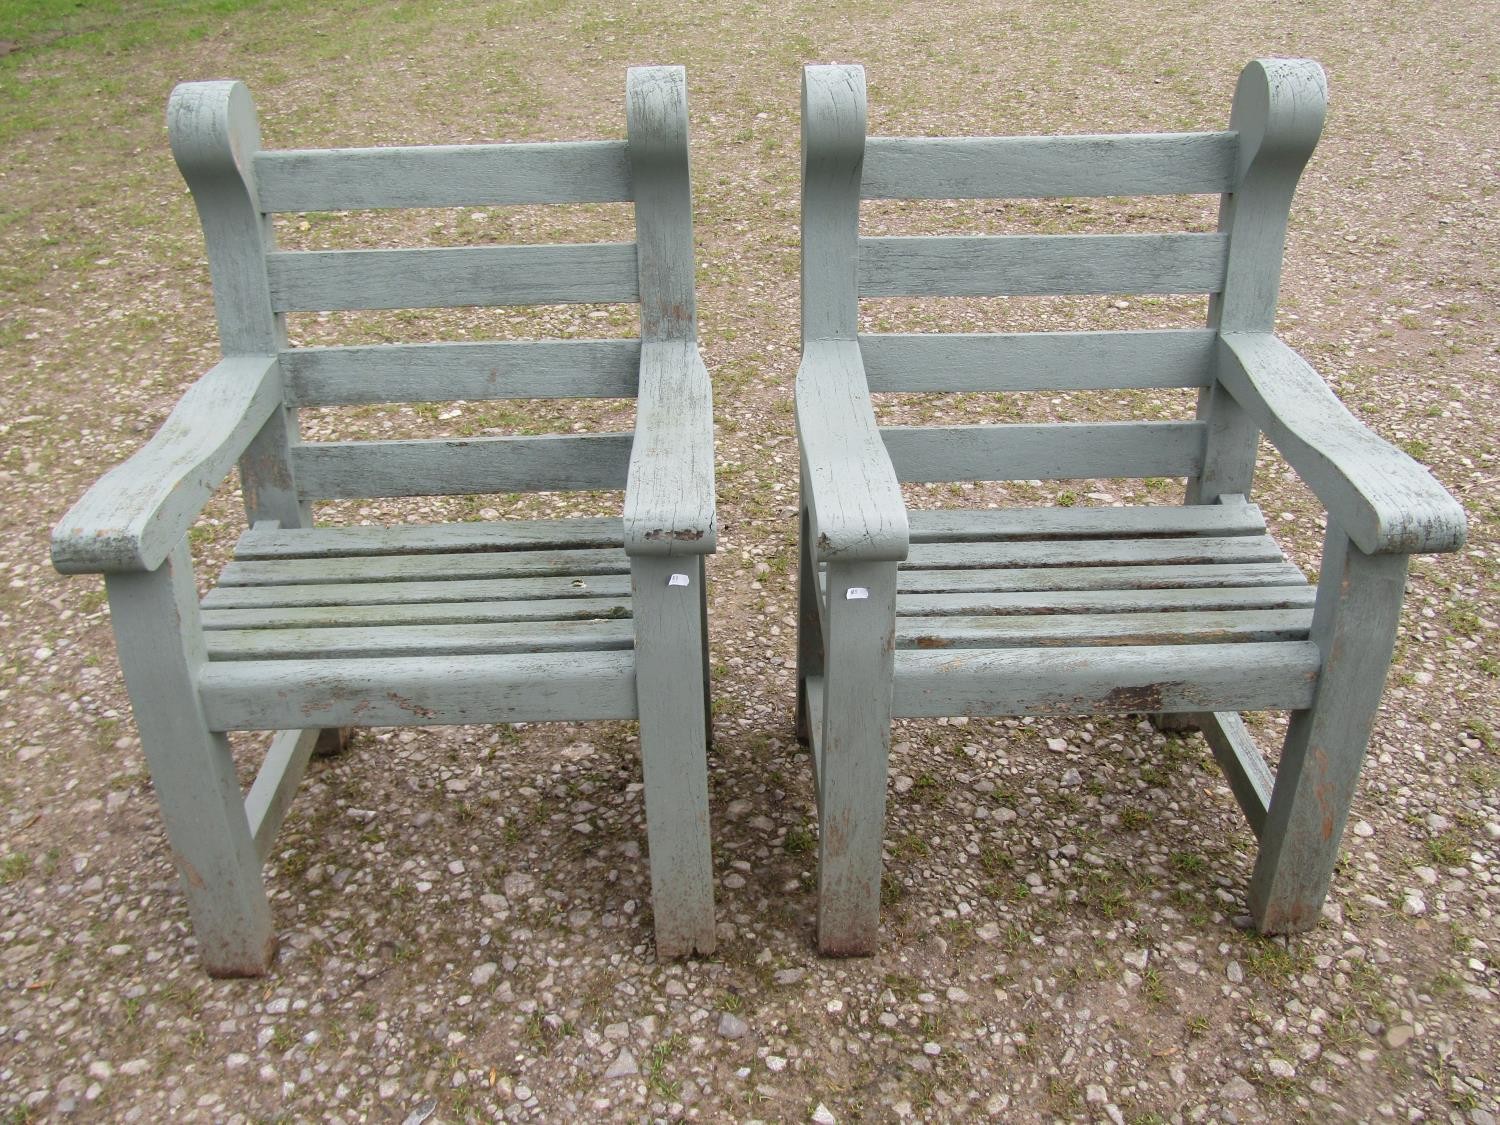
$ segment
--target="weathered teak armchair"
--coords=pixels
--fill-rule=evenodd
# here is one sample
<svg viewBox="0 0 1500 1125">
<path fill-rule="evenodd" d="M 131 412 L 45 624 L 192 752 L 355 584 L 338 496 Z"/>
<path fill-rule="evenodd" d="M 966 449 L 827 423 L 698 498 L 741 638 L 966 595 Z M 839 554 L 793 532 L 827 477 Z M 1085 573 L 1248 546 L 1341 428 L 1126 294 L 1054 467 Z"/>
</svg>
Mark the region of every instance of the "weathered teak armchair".
<svg viewBox="0 0 1500 1125">
<path fill-rule="evenodd" d="M 871 953 L 876 941 L 890 717 L 1149 712 L 1199 724 L 1261 844 L 1248 895 L 1260 931 L 1301 931 L 1318 919 L 1393 647 L 1409 553 L 1455 550 L 1466 530 L 1460 507 L 1421 467 L 1358 424 L 1302 359 L 1272 335 L 1289 200 L 1325 117 L 1325 76 L 1310 60 L 1252 62 L 1242 74 L 1226 132 L 1169 135 L 867 140 L 863 70 L 851 66 L 808 68 L 803 91 L 802 362 L 795 391 L 802 466 L 798 727 L 812 748 L 820 815 L 819 947 L 827 954 Z M 859 237 L 859 200 L 1153 195 L 1184 193 L 1221 195 L 1219 232 L 1121 236 Z M 1211 293 L 1208 327 L 1196 330 L 990 334 L 861 334 L 860 297 Z M 1197 386 L 1196 420 L 878 428 L 870 392 L 1075 390 Z M 1167 507 L 907 511 L 900 482 L 1174 476 L 1188 480 L 1185 505 Z M 1263 431 L 1327 509 L 1322 575 L 1314 590 L 1269 537 L 1259 510 L 1248 501 L 1259 433 Z M 1237 712 L 1286 708 L 1291 723 L 1274 778 Z"/>
<path fill-rule="evenodd" d="M 663 958 L 714 948 L 706 779 L 707 687 L 704 557 L 715 545 L 710 386 L 696 343 L 685 79 L 681 68 L 631 69 L 627 83 L 628 141 L 262 152 L 251 97 L 239 82 L 188 83 L 174 91 L 168 112 L 173 153 L 192 190 L 205 232 L 224 358 L 188 392 L 150 443 L 99 481 L 55 529 L 52 559 L 62 572 L 104 572 L 123 671 L 205 965 L 213 976 L 261 974 L 276 946 L 261 869 L 321 728 L 639 718 L 657 949 Z M 286 253 L 273 247 L 271 213 L 634 200 L 635 243 Z M 288 348 L 282 315 L 291 311 L 581 303 L 639 302 L 641 339 L 512 341 Z M 297 407 L 332 404 L 563 397 L 636 399 L 635 432 L 430 440 L 313 442 L 300 439 Z M 313 527 L 312 503 L 326 499 L 624 488 L 623 517 L 385 527 Z M 207 498 L 238 462 L 250 529 L 200 606 L 186 536 Z M 241 798 L 225 731 L 279 730 L 249 795 Z"/>
</svg>

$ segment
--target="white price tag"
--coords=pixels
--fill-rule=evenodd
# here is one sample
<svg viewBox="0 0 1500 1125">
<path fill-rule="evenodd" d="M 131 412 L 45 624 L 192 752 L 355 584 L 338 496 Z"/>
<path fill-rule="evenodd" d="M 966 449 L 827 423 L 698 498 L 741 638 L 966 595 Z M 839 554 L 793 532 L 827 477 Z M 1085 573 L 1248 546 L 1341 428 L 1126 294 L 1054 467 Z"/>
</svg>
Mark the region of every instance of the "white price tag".
<svg viewBox="0 0 1500 1125">
<path fill-rule="evenodd" d="M 862 587 L 851 587 L 846 590 L 846 600 L 867 600 L 869 597 L 869 589 Z"/>
<path fill-rule="evenodd" d="M 668 583 L 668 587 L 686 587 L 690 585 L 689 575 L 682 573 L 675 573 L 669 576 Z"/>
</svg>

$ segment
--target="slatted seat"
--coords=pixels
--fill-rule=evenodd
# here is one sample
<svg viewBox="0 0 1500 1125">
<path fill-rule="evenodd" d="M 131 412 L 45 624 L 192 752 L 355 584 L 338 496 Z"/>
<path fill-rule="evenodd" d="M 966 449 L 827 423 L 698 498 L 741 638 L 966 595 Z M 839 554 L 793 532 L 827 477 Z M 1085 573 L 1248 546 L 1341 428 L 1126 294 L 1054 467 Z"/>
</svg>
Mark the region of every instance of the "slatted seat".
<svg viewBox="0 0 1500 1125">
<path fill-rule="evenodd" d="M 1326 94 L 1321 69 L 1303 59 L 1252 63 L 1242 74 L 1228 130 L 1202 134 L 978 138 L 865 137 L 864 71 L 857 67 L 808 67 L 803 86 L 803 354 L 795 391 L 802 470 L 797 733 L 811 745 L 820 821 L 818 946 L 828 954 L 869 954 L 876 941 L 891 716 L 1144 713 L 1171 727 L 1199 726 L 1261 844 L 1248 900 L 1263 932 L 1292 932 L 1314 924 L 1325 894 L 1393 643 L 1408 553 L 1453 550 L 1464 541 L 1463 512 L 1423 469 L 1356 423 L 1304 362 L 1271 334 L 1291 192 L 1320 132 Z M 1221 196 L 1218 231 L 1125 235 L 860 236 L 860 200 L 1112 196 L 1207 194 Z M 1208 327 L 1171 330 L 964 333 L 863 331 L 862 298 L 995 297 L 1114 293 L 1209 294 Z M 1115 388 L 1198 388 L 1194 419 L 933 426 L 876 424 L 874 393 L 1090 391 Z M 1057 479 L 1184 477 L 1187 491 L 1181 506 L 910 510 L 903 483 Z M 1318 586 L 1286 559 L 1248 495 L 1262 430 L 1323 503 L 1329 517 Z M 1281 708 L 1293 714 L 1275 778 L 1238 712 Z"/>
<path fill-rule="evenodd" d="M 704 557 L 715 548 L 711 390 L 697 347 L 684 75 L 680 68 L 634 68 L 627 79 L 627 141 L 262 151 L 249 94 L 240 83 L 190 83 L 175 90 L 168 114 L 173 148 L 204 225 L 225 358 L 190 389 L 151 443 L 95 485 L 54 530 L 53 559 L 60 571 L 105 573 L 123 670 L 206 968 L 215 976 L 264 973 L 276 943 L 260 871 L 315 746 L 338 745 L 347 727 L 637 718 L 639 722 L 658 957 L 712 951 L 715 940 L 707 802 L 708 678 Z M 634 242 L 304 251 L 275 247 L 274 213 L 594 202 L 634 203 Z M 639 304 L 640 338 L 289 345 L 283 318 L 295 312 L 619 302 Z M 434 400 L 558 399 L 635 399 L 632 432 L 309 441 L 299 432 L 298 409 Z M 571 490 L 623 490 L 622 511 L 609 518 L 314 527 L 314 505 L 321 501 Z M 213 589 L 199 602 L 186 535 L 210 495 L 237 463 L 250 525 Z M 277 731 L 249 793 L 241 797 L 225 731 Z"/>
</svg>

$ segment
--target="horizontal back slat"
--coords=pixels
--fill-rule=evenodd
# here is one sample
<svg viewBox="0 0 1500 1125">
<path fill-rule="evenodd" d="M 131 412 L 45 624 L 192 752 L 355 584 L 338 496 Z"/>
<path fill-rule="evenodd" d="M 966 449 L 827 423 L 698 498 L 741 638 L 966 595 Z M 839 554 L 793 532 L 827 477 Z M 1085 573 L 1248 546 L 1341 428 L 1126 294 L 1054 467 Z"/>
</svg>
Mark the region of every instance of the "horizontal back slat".
<svg viewBox="0 0 1500 1125">
<path fill-rule="evenodd" d="M 1129 293 L 1217 293 L 1224 284 L 1228 239 L 1221 234 L 1187 234 L 883 237 L 859 238 L 858 285 L 860 297 L 930 296 L 963 297 Z"/>
<path fill-rule="evenodd" d="M 632 435 L 627 433 L 441 440 L 309 443 L 292 447 L 293 473 L 301 496 L 307 500 L 552 490 L 619 489 L 625 485 Z"/>
<path fill-rule="evenodd" d="M 541 304 L 635 302 L 638 298 L 636 247 L 632 242 L 582 245 L 498 246 L 388 250 L 273 252 L 266 257 L 273 307 L 278 312 Z"/>
<path fill-rule="evenodd" d="M 627 145 L 623 140 L 527 144 L 401 147 L 265 151 L 255 154 L 254 167 L 259 205 L 264 212 L 332 211 L 400 207 L 435 207 L 629 201 L 633 196 Z"/>
<path fill-rule="evenodd" d="M 281 353 L 289 403 L 300 406 L 337 405 L 407 401 L 463 400 L 476 401 L 512 398 L 635 397 L 638 385 L 640 346 L 639 339 L 457 343 L 300 348 Z"/>
<path fill-rule="evenodd" d="M 1158 331 L 985 334 L 864 334 L 858 338 L 871 392 L 1005 392 L 1034 390 L 1067 391 L 1112 388 L 1202 387 L 1211 383 L 1215 334 L 1207 329 Z"/>
<path fill-rule="evenodd" d="M 1205 133 L 995 138 L 869 138 L 866 142 L 860 195 L 865 199 L 912 198 L 932 199 L 1097 197 L 1104 196 L 1223 193 L 1233 189 L 1239 136 L 1234 132 Z"/>
<path fill-rule="evenodd" d="M 884 427 L 880 430 L 899 481 L 940 481 L 1195 476 L 1202 463 L 1206 429 L 1200 422 L 1120 422 L 1116 423 L 1069 423 L 934 427 Z"/>
</svg>

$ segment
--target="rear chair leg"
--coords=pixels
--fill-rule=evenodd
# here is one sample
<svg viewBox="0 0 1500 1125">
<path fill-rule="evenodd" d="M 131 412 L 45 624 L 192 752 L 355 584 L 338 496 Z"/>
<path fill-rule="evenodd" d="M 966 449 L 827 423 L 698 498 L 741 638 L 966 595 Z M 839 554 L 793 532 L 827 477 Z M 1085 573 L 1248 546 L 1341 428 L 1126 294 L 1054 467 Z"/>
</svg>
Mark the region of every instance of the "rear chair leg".
<svg viewBox="0 0 1500 1125">
<path fill-rule="evenodd" d="M 875 951 L 878 935 L 884 820 L 891 718 L 896 564 L 887 562 L 830 566 L 828 573 L 828 647 L 824 684 L 819 807 L 819 876 L 818 943 L 820 953 L 833 956 L 869 955 Z"/>
<path fill-rule="evenodd" d="M 803 509 L 799 539 L 797 661 L 797 693 L 795 719 L 795 735 L 804 746 L 809 742 L 810 734 L 806 684 L 809 676 L 822 676 L 824 672 L 824 658 L 821 617 L 819 608 L 818 573 L 817 565 L 812 556 L 809 538 L 809 513 Z"/>
<path fill-rule="evenodd" d="M 190 559 L 185 539 L 156 571 L 111 575 L 106 583 L 122 668 L 205 969 L 214 977 L 262 976 L 267 970 L 277 948 L 269 903 L 226 735 L 209 730 L 199 702 L 196 677 L 206 658 Z"/>
<path fill-rule="evenodd" d="M 1323 663 L 1311 708 L 1292 715 L 1249 889 L 1250 910 L 1261 933 L 1292 933 L 1309 929 L 1318 922 L 1376 714 L 1398 627 L 1407 563 L 1406 555 L 1365 555 L 1329 522 L 1311 637 L 1322 650 Z"/>
<path fill-rule="evenodd" d="M 657 955 L 661 960 L 715 949 L 712 860 L 710 843 L 706 752 L 708 714 L 702 682 L 703 654 L 702 560 L 697 556 L 685 559 L 637 557 L 632 560 L 633 613 L 635 628 L 637 693 Z"/>
</svg>

